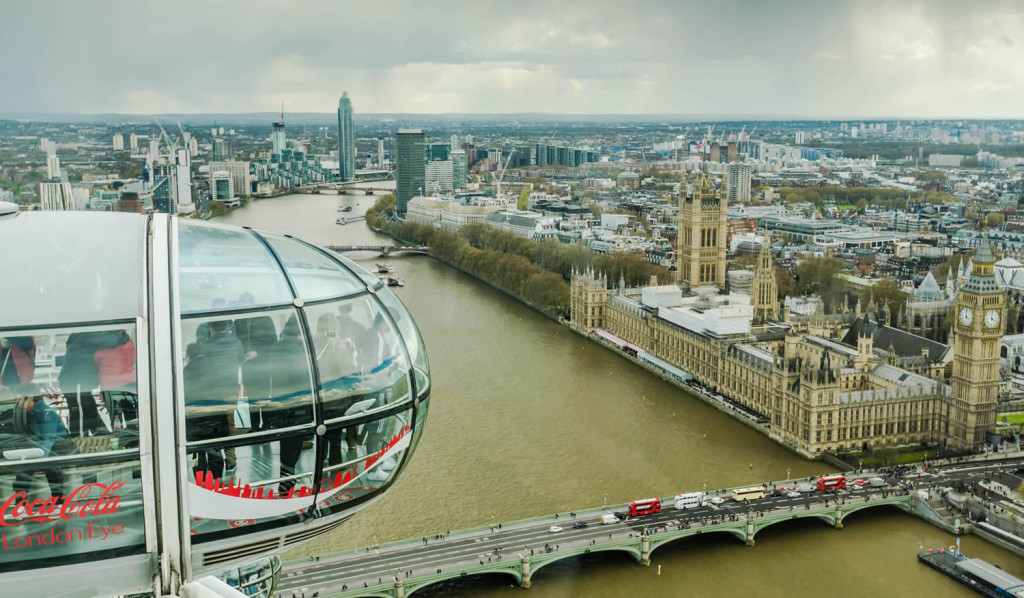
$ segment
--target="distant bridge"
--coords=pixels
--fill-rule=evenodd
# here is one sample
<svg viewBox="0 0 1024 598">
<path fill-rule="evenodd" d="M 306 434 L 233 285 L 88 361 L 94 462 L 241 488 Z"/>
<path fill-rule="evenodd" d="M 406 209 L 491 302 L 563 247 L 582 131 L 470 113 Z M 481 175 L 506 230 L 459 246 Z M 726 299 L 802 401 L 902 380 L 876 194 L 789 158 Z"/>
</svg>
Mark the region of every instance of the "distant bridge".
<svg viewBox="0 0 1024 598">
<path fill-rule="evenodd" d="M 326 248 L 339 253 L 362 251 L 367 252 L 375 252 L 382 256 L 386 256 L 403 253 L 425 255 L 429 254 L 429 248 L 426 246 L 404 246 L 382 245 L 327 245 Z"/>
<path fill-rule="evenodd" d="M 381 193 L 394 193 L 395 189 L 388 187 L 369 187 L 357 186 L 352 182 L 321 182 L 294 188 L 296 192 L 314 194 L 356 194 L 371 195 L 376 192 Z"/>
<path fill-rule="evenodd" d="M 840 496 L 814 492 L 796 497 L 765 498 L 748 504 L 732 502 L 682 510 L 674 509 L 671 498 L 662 499 L 662 512 L 605 525 L 602 516 L 629 508 L 625 504 L 537 518 L 458 531 L 440 537 L 430 536 L 359 549 L 286 563 L 276 591 L 282 594 L 333 596 L 365 596 L 404 598 L 421 588 L 443 581 L 499 572 L 511 576 L 521 587 L 528 588 L 535 572 L 557 561 L 598 552 L 626 552 L 643 565 L 649 565 L 652 552 L 663 545 L 682 538 L 723 532 L 753 546 L 755 534 L 771 525 L 811 517 L 840 529 L 849 513 L 876 507 L 893 507 L 906 511 L 916 510 L 914 499 L 906 489 L 888 486 L 853 488 Z M 728 490 L 711 493 L 724 496 Z M 560 529 L 548 531 L 555 524 Z"/>
</svg>

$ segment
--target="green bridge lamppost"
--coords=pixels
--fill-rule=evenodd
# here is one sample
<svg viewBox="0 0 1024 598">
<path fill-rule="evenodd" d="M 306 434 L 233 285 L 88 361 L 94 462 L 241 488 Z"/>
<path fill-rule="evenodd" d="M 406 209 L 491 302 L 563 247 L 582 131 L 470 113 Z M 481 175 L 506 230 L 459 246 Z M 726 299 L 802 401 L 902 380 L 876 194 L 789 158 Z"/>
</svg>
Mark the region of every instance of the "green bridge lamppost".
<svg viewBox="0 0 1024 598">
<path fill-rule="evenodd" d="M 604 494 L 603 497 L 603 504 L 602 509 L 607 510 L 607 494 Z"/>
</svg>

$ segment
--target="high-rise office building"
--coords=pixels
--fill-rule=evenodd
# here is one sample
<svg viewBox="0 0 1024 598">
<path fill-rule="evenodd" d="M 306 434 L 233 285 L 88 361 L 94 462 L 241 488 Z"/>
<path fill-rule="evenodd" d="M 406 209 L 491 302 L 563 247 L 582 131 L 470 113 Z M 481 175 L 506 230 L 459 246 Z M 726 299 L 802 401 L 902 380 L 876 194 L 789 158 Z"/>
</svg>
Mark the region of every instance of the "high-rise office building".
<svg viewBox="0 0 1024 598">
<path fill-rule="evenodd" d="M 152 163 L 156 158 L 159 154 L 159 150 L 160 142 L 159 137 L 155 139 L 150 139 L 149 143 L 148 160 Z"/>
<path fill-rule="evenodd" d="M 129 149 L 132 151 L 136 151 L 138 148 L 138 136 L 134 133 L 129 134 Z"/>
<path fill-rule="evenodd" d="M 751 190 L 752 168 L 749 164 L 735 162 L 727 165 L 725 175 L 727 179 L 728 199 L 730 201 L 749 202 L 751 198 Z"/>
<path fill-rule="evenodd" d="M 179 148 L 177 151 L 176 170 L 176 179 L 177 213 L 190 214 L 195 211 L 195 205 L 193 204 L 191 190 L 191 163 L 189 150 L 185 148 Z"/>
<path fill-rule="evenodd" d="M 450 147 L 447 143 L 436 142 L 432 142 L 427 145 L 427 160 L 432 161 L 439 160 L 444 161 L 449 159 Z"/>
<path fill-rule="evenodd" d="M 230 140 L 218 137 L 213 140 L 213 150 L 212 161 L 229 161 L 234 157 Z"/>
<path fill-rule="evenodd" d="M 384 145 L 384 139 L 380 135 L 377 139 L 378 143 L 377 154 L 377 164 L 379 168 L 385 168 L 384 159 L 385 154 Z"/>
<path fill-rule="evenodd" d="M 805 135 L 803 131 L 797 131 L 794 135 L 794 142 L 796 145 L 800 145 L 804 144 L 805 140 Z"/>
<path fill-rule="evenodd" d="M 124 138 L 122 134 L 114 134 L 112 140 L 112 147 L 113 151 L 123 151 L 124 147 Z"/>
<path fill-rule="evenodd" d="M 433 160 L 427 162 L 425 168 L 425 174 L 426 188 L 428 192 L 449 192 L 453 190 L 453 161 L 449 160 Z"/>
<path fill-rule="evenodd" d="M 60 163 L 59 158 L 55 155 L 47 156 L 46 166 L 47 164 L 47 178 L 51 180 L 60 178 Z"/>
<path fill-rule="evenodd" d="M 217 200 L 234 199 L 235 197 L 234 182 L 230 173 L 225 171 L 210 171 L 210 185 L 211 199 Z"/>
<path fill-rule="evenodd" d="M 404 217 L 408 203 L 411 198 L 424 193 L 426 184 L 425 180 L 426 146 L 425 136 L 422 129 L 403 129 L 397 131 L 395 145 L 396 181 L 396 211 L 399 215 Z"/>
<path fill-rule="evenodd" d="M 226 172 L 231 176 L 233 183 L 232 190 L 236 196 L 243 197 L 251 195 L 251 186 L 252 178 L 250 172 L 250 163 L 246 161 L 214 161 L 209 163 L 210 172 Z"/>
<path fill-rule="evenodd" d="M 465 151 L 461 149 L 456 149 L 451 152 L 452 172 L 452 184 L 454 189 L 460 189 L 466 187 L 468 180 L 468 166 L 467 155 Z"/>
<path fill-rule="evenodd" d="M 450 138 L 450 149 L 453 151 L 457 149 L 461 149 L 458 135 L 453 134 Z"/>
<path fill-rule="evenodd" d="M 339 177 L 341 181 L 355 181 L 355 146 L 353 122 L 353 112 L 351 102 L 346 91 L 342 95 L 339 101 L 338 116 L 339 151 L 338 155 L 339 161 Z"/>
<path fill-rule="evenodd" d="M 73 197 L 73 193 L 70 182 L 64 181 L 54 181 L 52 182 L 43 182 L 39 183 L 40 202 L 42 210 L 60 211 L 70 211 L 75 210 L 75 205 Z"/>
</svg>

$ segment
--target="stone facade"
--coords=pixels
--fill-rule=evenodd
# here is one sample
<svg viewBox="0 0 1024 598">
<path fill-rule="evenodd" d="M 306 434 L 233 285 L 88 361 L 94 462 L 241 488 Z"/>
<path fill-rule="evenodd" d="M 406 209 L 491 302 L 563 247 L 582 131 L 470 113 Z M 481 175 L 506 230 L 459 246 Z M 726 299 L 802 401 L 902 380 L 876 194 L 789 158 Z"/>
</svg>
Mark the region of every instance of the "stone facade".
<svg viewBox="0 0 1024 598">
<path fill-rule="evenodd" d="M 692 192 L 688 194 L 685 180 L 680 187 L 680 197 L 677 246 L 677 281 L 684 289 L 691 290 L 700 287 L 711 287 L 724 288 L 727 265 L 726 261 L 727 225 L 727 189 L 724 183 L 719 194 L 715 193 L 713 180 L 703 173 L 694 183 Z"/>
<path fill-rule="evenodd" d="M 664 286 L 642 289 L 608 289 L 607 280 L 589 271 L 572 275 L 571 326 L 586 335 L 600 328 L 691 374 L 695 382 L 762 416 L 772 437 L 806 455 L 880 447 L 928 443 L 961 448 L 979 445 L 994 426 L 1001 324 L 989 329 L 977 324 L 989 311 L 1006 312 L 1002 293 L 985 294 L 975 288 L 988 289 L 982 282 L 964 286 L 958 301 L 978 313 L 977 321 L 957 332 L 957 346 L 970 357 L 957 357 L 954 365 L 944 345 L 931 341 L 920 350 L 905 338 L 884 337 L 883 333 L 910 335 L 861 318 L 854 346 L 839 341 L 841 331 L 824 324 L 821 313 L 805 326 L 773 321 L 763 326 L 750 326 L 756 312 L 751 311 L 746 329 L 734 325 L 702 329 L 688 322 L 717 322 L 712 312 L 734 310 L 725 299 L 714 305 L 706 296 L 698 300 L 656 301 L 651 298 L 670 295 Z M 888 347 L 875 347 L 874 338 L 890 338 Z M 951 370 L 954 385 L 945 383 Z"/>
</svg>

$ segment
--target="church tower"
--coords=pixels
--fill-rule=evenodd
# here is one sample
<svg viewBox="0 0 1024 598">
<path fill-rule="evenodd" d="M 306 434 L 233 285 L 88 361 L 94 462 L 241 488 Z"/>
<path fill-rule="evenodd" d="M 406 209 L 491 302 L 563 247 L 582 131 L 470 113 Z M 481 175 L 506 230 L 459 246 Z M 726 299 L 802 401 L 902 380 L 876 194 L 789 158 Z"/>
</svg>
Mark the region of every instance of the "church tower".
<svg viewBox="0 0 1024 598">
<path fill-rule="evenodd" d="M 695 290 L 700 287 L 711 287 L 724 288 L 726 273 L 727 198 L 716 194 L 712 178 L 702 173 L 695 181 L 692 193 L 687 194 L 685 178 L 681 185 L 677 245 L 677 283 L 685 290 Z"/>
<path fill-rule="evenodd" d="M 765 235 L 754 276 L 751 292 L 751 302 L 754 307 L 753 324 L 763 324 L 769 321 L 778 320 L 779 316 L 779 304 L 777 296 L 777 282 L 770 249 L 770 238 Z"/>
<path fill-rule="evenodd" d="M 999 384 L 1000 346 L 1005 326 L 1006 304 L 1005 294 L 996 283 L 994 273 L 994 259 L 986 239 L 975 256 L 969 276 L 959 291 L 956 302 L 956 315 L 952 385 L 952 398 L 947 439 L 952 446 L 966 448 L 977 446 L 985 441 L 986 432 L 994 431 Z"/>
</svg>

